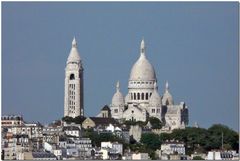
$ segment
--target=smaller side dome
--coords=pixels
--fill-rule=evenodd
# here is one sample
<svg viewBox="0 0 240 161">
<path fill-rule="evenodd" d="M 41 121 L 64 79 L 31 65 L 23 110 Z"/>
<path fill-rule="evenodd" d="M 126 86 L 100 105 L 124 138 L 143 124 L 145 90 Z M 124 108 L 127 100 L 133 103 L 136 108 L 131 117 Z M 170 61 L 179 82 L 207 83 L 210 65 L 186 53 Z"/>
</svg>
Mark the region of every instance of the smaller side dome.
<svg viewBox="0 0 240 161">
<path fill-rule="evenodd" d="M 112 106 L 124 106 L 124 97 L 120 91 L 120 87 L 119 80 L 116 85 L 116 93 L 113 95 L 112 100 Z"/>
<path fill-rule="evenodd" d="M 154 90 L 149 100 L 149 105 L 151 106 L 160 107 L 161 105 L 161 98 L 157 90 L 158 90 L 157 84 L 155 81 L 154 86 Z"/>
<path fill-rule="evenodd" d="M 69 55 L 67 61 L 67 63 L 74 62 L 80 62 L 81 59 L 80 58 L 79 51 L 78 53 L 77 47 L 77 43 L 75 37 L 74 38 L 72 42 L 72 47 Z"/>
<path fill-rule="evenodd" d="M 164 105 L 173 105 L 174 103 L 173 98 L 169 91 L 169 87 L 168 82 L 166 82 L 165 93 L 163 94 L 162 103 Z"/>
</svg>

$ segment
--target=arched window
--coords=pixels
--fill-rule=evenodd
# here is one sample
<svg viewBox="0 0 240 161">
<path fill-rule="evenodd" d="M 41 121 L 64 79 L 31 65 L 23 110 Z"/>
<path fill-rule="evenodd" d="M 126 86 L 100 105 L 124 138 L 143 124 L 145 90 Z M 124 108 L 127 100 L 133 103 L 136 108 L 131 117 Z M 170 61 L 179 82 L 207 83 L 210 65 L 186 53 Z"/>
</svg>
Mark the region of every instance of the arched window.
<svg viewBox="0 0 240 161">
<path fill-rule="evenodd" d="M 152 94 L 153 93 L 150 93 L 150 98 Z"/>
<path fill-rule="evenodd" d="M 138 98 L 136 99 L 140 100 L 140 93 L 137 94 Z"/>
<path fill-rule="evenodd" d="M 132 93 L 130 93 L 131 97 L 131 101 L 133 98 L 133 97 Z"/>
<path fill-rule="evenodd" d="M 136 100 L 136 93 L 134 93 L 134 100 Z"/>
<path fill-rule="evenodd" d="M 74 80 L 75 78 L 74 74 L 71 74 L 70 76 L 70 80 Z"/>
<path fill-rule="evenodd" d="M 142 93 L 141 96 L 142 98 L 140 99 L 144 100 L 144 93 Z"/>
<path fill-rule="evenodd" d="M 148 93 L 146 93 L 146 100 L 148 100 Z"/>
</svg>

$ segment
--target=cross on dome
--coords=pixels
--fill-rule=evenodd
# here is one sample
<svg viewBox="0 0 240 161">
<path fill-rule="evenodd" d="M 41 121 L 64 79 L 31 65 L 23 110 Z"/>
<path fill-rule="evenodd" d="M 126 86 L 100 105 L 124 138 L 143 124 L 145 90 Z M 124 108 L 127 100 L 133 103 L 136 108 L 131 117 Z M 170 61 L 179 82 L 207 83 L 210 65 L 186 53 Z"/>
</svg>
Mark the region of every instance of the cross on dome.
<svg viewBox="0 0 240 161">
<path fill-rule="evenodd" d="M 117 81 L 116 86 L 116 91 L 119 92 L 120 90 L 120 85 L 119 81 Z"/>
<path fill-rule="evenodd" d="M 165 88 L 167 92 L 169 89 L 169 85 L 167 80 L 166 83 Z"/>
<path fill-rule="evenodd" d="M 141 44 L 141 51 L 140 49 L 141 53 L 141 56 L 145 56 L 145 44 L 144 39 L 142 39 Z"/>
</svg>

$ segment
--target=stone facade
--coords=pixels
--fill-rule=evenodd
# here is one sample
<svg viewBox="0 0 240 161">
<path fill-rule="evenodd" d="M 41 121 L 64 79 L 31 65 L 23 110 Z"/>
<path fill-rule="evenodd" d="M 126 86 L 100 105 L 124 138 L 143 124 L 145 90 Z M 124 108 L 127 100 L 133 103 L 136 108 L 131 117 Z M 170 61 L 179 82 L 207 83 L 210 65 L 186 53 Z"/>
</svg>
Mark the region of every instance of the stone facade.
<svg viewBox="0 0 240 161">
<path fill-rule="evenodd" d="M 64 109 L 64 116 L 69 116 L 74 118 L 78 116 L 82 116 L 84 115 L 83 88 L 83 71 L 82 62 L 79 55 L 77 48 L 77 43 L 74 37 L 72 44 L 72 48 L 68 57 L 65 70 L 65 90 Z"/>
</svg>

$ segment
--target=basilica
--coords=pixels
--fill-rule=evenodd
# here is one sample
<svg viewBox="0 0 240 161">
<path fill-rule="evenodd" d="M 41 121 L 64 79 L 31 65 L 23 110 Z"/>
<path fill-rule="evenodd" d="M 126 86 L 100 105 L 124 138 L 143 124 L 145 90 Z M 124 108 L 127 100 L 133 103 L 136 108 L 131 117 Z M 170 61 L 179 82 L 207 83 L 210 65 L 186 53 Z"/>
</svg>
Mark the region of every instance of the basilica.
<svg viewBox="0 0 240 161">
<path fill-rule="evenodd" d="M 175 104 L 172 95 L 170 94 L 168 81 L 166 84 L 165 90 L 162 96 L 158 93 L 157 77 L 154 68 L 147 58 L 146 53 L 144 40 L 142 40 L 140 48 L 140 55 L 138 59 L 133 66 L 131 70 L 130 75 L 128 82 L 128 94 L 124 97 L 120 90 L 120 84 L 118 81 L 116 84 L 116 91 L 112 98 L 112 101 L 109 107 L 105 107 L 96 117 L 111 117 L 121 122 L 128 120 L 135 121 L 140 121 L 145 122 L 149 117 L 153 117 L 157 118 L 164 123 L 164 129 L 170 130 L 180 128 L 184 128 L 188 123 L 188 108 L 184 102 L 182 102 L 179 104 Z M 79 54 L 77 47 L 77 43 L 74 37 L 72 44 L 72 47 L 66 63 L 65 74 L 65 88 L 64 111 L 64 116 L 68 116 L 74 118 L 78 116 L 84 116 L 84 103 L 83 68 L 82 61 Z"/>
<path fill-rule="evenodd" d="M 148 117 L 155 117 L 162 121 L 166 125 L 163 127 L 170 130 L 174 129 L 183 128 L 188 124 L 188 108 L 184 102 L 182 102 L 179 104 L 175 104 L 172 95 L 170 94 L 168 81 L 166 82 L 165 91 L 161 97 L 158 91 L 157 79 L 154 68 L 147 58 L 146 53 L 144 40 L 142 40 L 140 50 L 140 55 L 138 59 L 133 66 L 131 70 L 130 75 L 128 82 L 128 94 L 124 97 L 120 90 L 120 85 L 117 81 L 116 88 L 116 93 L 113 95 L 111 105 L 110 103 L 111 117 L 112 117 L 120 121 L 126 120 L 139 121 L 146 121 Z"/>
</svg>

